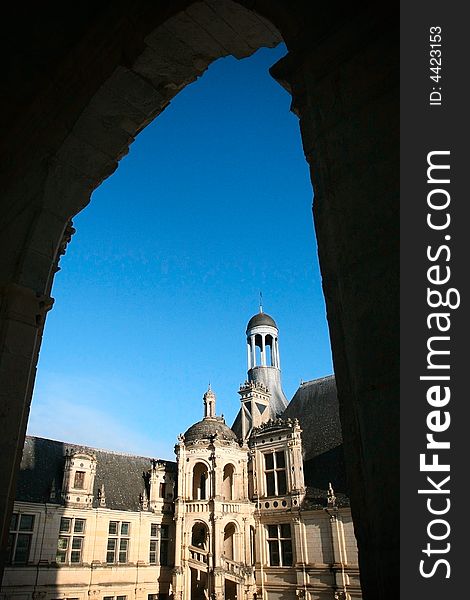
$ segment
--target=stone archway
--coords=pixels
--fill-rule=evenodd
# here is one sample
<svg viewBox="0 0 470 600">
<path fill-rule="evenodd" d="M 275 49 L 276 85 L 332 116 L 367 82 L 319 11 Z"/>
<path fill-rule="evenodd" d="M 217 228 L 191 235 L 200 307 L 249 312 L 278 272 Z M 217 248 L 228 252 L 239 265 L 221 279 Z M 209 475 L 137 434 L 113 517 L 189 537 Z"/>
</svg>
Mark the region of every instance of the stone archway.
<svg viewBox="0 0 470 600">
<path fill-rule="evenodd" d="M 50 14 L 30 14 L 40 32 L 32 31 L 31 40 L 19 32 L 15 39 L 30 44 L 31 54 L 42 48 L 42 60 L 28 67 L 28 52 L 16 53 L 17 83 L 23 91 L 24 102 L 15 102 L 15 92 L 2 111 L 6 132 L 1 149 L 3 203 L 0 240 L 0 386 L 2 435 L 0 454 L 2 473 L 0 505 L 3 541 L 7 532 L 45 316 L 54 301 L 50 298 L 54 273 L 71 234 L 70 219 L 88 203 L 92 191 L 116 169 L 119 160 L 142 128 L 161 112 L 176 93 L 199 76 L 211 61 L 231 53 L 241 59 L 261 46 L 277 44 L 280 30 L 290 53 L 272 69 L 273 76 L 292 93 L 294 111 L 299 116 L 303 145 L 315 188 L 315 221 L 340 404 L 353 515 L 359 544 L 362 584 L 365 598 L 390 598 L 396 596 L 398 570 L 398 72 L 397 17 L 394 6 L 367 4 L 344 7 L 342 3 L 313 6 L 311 2 L 207 0 L 201 3 L 186 0 L 169 5 L 140 0 L 137 2 L 103 3 L 103 7 L 84 4 L 72 23 L 66 15 L 56 15 L 61 34 L 47 38 Z"/>
</svg>

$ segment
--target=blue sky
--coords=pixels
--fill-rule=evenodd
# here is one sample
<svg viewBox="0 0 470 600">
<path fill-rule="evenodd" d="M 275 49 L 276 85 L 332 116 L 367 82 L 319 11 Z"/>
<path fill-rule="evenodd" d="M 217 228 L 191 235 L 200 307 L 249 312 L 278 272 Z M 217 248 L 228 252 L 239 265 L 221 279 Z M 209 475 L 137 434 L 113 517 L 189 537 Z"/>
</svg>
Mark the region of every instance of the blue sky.
<svg viewBox="0 0 470 600">
<path fill-rule="evenodd" d="M 286 53 L 283 45 L 240 61 L 230 57 L 215 62 L 199 80 L 185 88 L 164 112 L 139 135 L 115 173 L 94 192 L 90 205 L 73 220 L 77 231 L 61 262 L 52 293 L 57 302 L 47 318 L 28 430 L 30 434 L 103 448 L 171 459 L 176 436 L 202 417 L 202 397 L 209 381 L 217 395 L 217 410 L 231 424 L 239 406 L 237 389 L 246 376 L 245 328 L 249 319 L 258 309 L 259 290 L 263 292 L 264 310 L 275 318 L 279 327 L 283 387 L 290 400 L 300 382 L 332 373 L 331 357 L 311 211 L 313 193 L 302 149 L 297 117 L 290 112 L 290 96 L 270 76 L 267 69 Z"/>
</svg>

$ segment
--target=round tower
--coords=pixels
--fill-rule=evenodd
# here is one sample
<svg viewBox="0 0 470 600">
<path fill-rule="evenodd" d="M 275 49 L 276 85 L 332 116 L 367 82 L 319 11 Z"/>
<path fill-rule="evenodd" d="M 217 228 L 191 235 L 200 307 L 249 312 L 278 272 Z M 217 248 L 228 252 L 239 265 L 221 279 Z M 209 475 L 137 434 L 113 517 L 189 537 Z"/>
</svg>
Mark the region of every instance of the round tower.
<svg viewBox="0 0 470 600">
<path fill-rule="evenodd" d="M 271 416 L 273 418 L 282 413 L 288 405 L 286 397 L 282 389 L 280 365 L 279 338 L 278 328 L 273 318 L 262 311 L 261 305 L 259 312 L 249 320 L 246 331 L 247 340 L 248 382 L 262 383 L 268 388 L 271 398 L 269 403 Z"/>
</svg>

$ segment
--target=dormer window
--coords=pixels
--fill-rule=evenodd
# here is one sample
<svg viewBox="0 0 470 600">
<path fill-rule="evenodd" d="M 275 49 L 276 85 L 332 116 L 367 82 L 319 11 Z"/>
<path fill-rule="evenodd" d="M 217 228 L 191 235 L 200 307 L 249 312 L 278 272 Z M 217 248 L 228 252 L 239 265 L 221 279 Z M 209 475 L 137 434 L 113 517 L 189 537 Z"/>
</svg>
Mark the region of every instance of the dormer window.
<svg viewBox="0 0 470 600">
<path fill-rule="evenodd" d="M 94 455 L 66 450 L 65 457 L 64 475 L 62 487 L 62 497 L 66 506 L 72 506 L 87 509 L 93 507 L 93 495 L 94 483 L 96 472 L 96 458 Z"/>
<path fill-rule="evenodd" d="M 74 486 L 72 486 L 76 489 L 84 489 L 85 477 L 85 472 L 83 471 L 76 471 L 75 473 L 74 482 Z"/>
</svg>

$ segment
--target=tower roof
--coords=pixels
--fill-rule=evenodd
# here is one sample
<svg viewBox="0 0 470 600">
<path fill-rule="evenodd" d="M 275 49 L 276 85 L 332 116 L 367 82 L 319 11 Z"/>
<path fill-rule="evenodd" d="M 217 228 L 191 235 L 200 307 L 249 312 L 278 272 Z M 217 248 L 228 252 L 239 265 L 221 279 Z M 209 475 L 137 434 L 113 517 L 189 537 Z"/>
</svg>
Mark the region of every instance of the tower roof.
<svg viewBox="0 0 470 600">
<path fill-rule="evenodd" d="M 257 326 L 269 326 L 273 327 L 277 329 L 277 326 L 273 318 L 266 313 L 260 312 L 253 316 L 249 321 L 247 327 L 247 333 L 251 329 Z"/>
<path fill-rule="evenodd" d="M 216 417 L 214 418 L 206 418 L 194 424 L 185 432 L 184 437 L 185 443 L 195 442 L 199 440 L 208 440 L 215 435 L 225 440 L 236 441 L 238 436 L 226 425 L 222 417 Z"/>
</svg>

